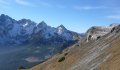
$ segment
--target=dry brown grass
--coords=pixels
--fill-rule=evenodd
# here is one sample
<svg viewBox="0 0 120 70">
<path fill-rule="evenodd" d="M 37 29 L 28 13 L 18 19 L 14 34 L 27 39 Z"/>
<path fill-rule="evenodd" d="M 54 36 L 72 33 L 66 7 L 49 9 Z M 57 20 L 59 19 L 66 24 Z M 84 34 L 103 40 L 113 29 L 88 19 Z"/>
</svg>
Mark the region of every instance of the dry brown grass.
<svg viewBox="0 0 120 70">
<path fill-rule="evenodd" d="M 102 52 L 99 56 L 92 60 L 87 64 L 80 65 L 83 66 L 79 68 L 79 67 L 78 65 L 78 69 L 74 69 L 77 70 L 90 70 L 90 69 L 86 67 L 88 67 L 92 64 L 96 63 L 95 64 L 101 63 L 94 69 L 97 70 L 120 70 L 120 34 L 117 34 L 115 38 L 114 35 L 115 34 L 111 35 L 109 36 L 111 37 L 108 37 L 109 35 L 102 37 L 104 38 L 97 41 L 93 41 L 89 42 L 84 45 L 80 46 L 82 45 L 77 46 L 75 46 L 79 44 L 79 43 L 72 46 L 72 47 L 65 49 L 65 51 L 61 54 L 55 56 L 43 63 L 33 67 L 28 70 L 70 70 L 70 68 L 74 66 L 78 63 L 86 58 L 89 58 L 89 55 L 92 53 L 93 54 L 94 52 L 89 52 L 95 48 L 96 50 L 93 51 L 98 51 L 101 50 L 96 48 L 102 47 L 100 48 L 104 47 L 103 48 L 108 45 L 110 46 L 108 47 L 107 47 L 99 52 Z M 61 62 L 58 62 L 58 61 L 61 57 L 65 56 L 65 60 Z M 68 53 L 66 56 L 63 54 Z M 88 57 L 86 57 L 87 55 Z M 108 56 L 110 57 L 107 57 Z"/>
<path fill-rule="evenodd" d="M 120 70 L 120 40 L 118 36 L 118 39 L 112 42 L 111 44 L 111 48 L 110 48 L 106 51 L 109 52 L 111 55 L 110 59 L 109 57 L 108 60 L 100 65 L 99 70 Z"/>
</svg>

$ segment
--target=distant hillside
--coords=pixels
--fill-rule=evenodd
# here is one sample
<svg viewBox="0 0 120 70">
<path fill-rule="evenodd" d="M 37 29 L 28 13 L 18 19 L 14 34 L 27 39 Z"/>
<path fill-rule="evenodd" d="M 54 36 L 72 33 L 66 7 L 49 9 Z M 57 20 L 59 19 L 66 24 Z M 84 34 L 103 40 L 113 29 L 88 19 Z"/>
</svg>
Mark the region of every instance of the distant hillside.
<svg viewBox="0 0 120 70">
<path fill-rule="evenodd" d="M 72 46 L 66 49 L 60 54 L 58 54 L 53 57 L 45 62 L 35 66 L 29 69 L 30 70 L 120 70 L 120 42 L 119 44 L 120 40 L 120 25 L 118 25 L 114 27 L 109 31 L 110 32 L 100 37 L 95 39 L 91 39 L 87 42 L 85 42 L 85 38 L 86 39 L 85 37 L 82 42 L 80 41 Z"/>
</svg>

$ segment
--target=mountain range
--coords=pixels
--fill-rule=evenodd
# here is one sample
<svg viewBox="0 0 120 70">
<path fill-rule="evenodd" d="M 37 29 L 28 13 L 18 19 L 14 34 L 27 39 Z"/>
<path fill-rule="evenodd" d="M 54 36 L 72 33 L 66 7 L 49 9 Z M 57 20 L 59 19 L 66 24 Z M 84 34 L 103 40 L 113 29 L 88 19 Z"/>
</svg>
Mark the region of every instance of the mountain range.
<svg viewBox="0 0 120 70">
<path fill-rule="evenodd" d="M 29 42 L 29 40 L 30 40 L 36 35 L 40 35 L 38 36 L 44 39 L 48 39 L 47 40 L 52 38 L 53 40 L 53 36 L 55 38 L 60 38 L 62 40 L 69 41 L 67 40 L 71 41 L 69 40 L 75 40 L 79 38 L 81 38 L 79 37 L 81 36 L 76 33 L 68 30 L 62 25 L 61 25 L 56 28 L 49 26 L 43 21 L 39 23 L 34 23 L 36 22 L 29 20 L 31 19 L 22 19 L 17 21 L 6 15 L 2 14 L 0 17 L 0 44 L 4 44 L 3 45 L 7 43 L 8 45 L 11 44 L 9 45 L 13 44 L 14 45 L 19 44 L 23 44 L 25 42 Z M 75 35 L 77 36 L 74 36 Z"/>
<path fill-rule="evenodd" d="M 4 14 L 1 14 L 0 17 L 0 66 L 0 70 L 49 70 L 119 70 L 119 64 L 120 64 L 119 60 L 119 56 L 120 52 L 119 53 L 120 29 L 120 24 L 112 24 L 109 26 L 94 26 L 90 28 L 84 33 L 78 33 L 67 29 L 62 25 L 61 25 L 57 27 L 52 27 L 48 25 L 43 21 L 39 23 L 37 23 L 29 19 L 26 19 L 16 20 Z"/>
<path fill-rule="evenodd" d="M 1 14 L 0 17 L 0 52 L 1 50 L 0 57 L 0 70 L 15 70 L 21 65 L 26 67 L 27 68 L 28 68 L 34 65 L 42 62 L 48 59 L 54 55 L 61 52 L 64 49 L 68 47 L 68 46 L 73 44 L 83 37 L 84 36 L 80 34 L 66 29 L 63 25 L 61 25 L 55 28 L 48 25 L 43 21 L 39 23 L 34 22 L 29 19 L 26 19 L 16 20 L 12 18 L 7 15 L 3 14 Z"/>
</svg>

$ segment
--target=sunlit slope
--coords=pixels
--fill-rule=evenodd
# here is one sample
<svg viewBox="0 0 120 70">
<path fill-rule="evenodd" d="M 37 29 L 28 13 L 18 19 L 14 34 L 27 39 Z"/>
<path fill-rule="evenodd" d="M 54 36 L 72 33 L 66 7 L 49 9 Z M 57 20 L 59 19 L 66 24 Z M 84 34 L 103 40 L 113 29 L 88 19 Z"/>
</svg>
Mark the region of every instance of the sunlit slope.
<svg viewBox="0 0 120 70">
<path fill-rule="evenodd" d="M 120 70 L 120 42 L 119 44 L 120 40 L 120 27 L 116 27 L 115 29 L 106 35 L 96 40 L 89 41 L 88 43 L 81 43 L 79 42 L 75 44 L 69 48 L 68 48 L 63 51 L 64 52 L 53 57 L 47 61 L 43 63 L 33 67 L 30 69 L 28 70 Z"/>
</svg>

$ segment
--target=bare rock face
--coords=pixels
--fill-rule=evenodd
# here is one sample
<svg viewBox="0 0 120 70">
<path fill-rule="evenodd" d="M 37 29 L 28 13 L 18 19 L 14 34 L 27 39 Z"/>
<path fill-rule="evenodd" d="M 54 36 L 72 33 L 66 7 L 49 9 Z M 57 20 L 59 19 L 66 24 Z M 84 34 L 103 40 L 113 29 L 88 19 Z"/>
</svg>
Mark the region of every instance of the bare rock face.
<svg viewBox="0 0 120 70">
<path fill-rule="evenodd" d="M 99 26 L 94 26 L 92 27 L 88 30 L 86 34 L 87 39 L 87 43 L 89 40 L 94 40 L 100 38 L 100 37 L 105 35 L 111 31 L 114 26 L 109 26 L 105 27 Z"/>
</svg>

